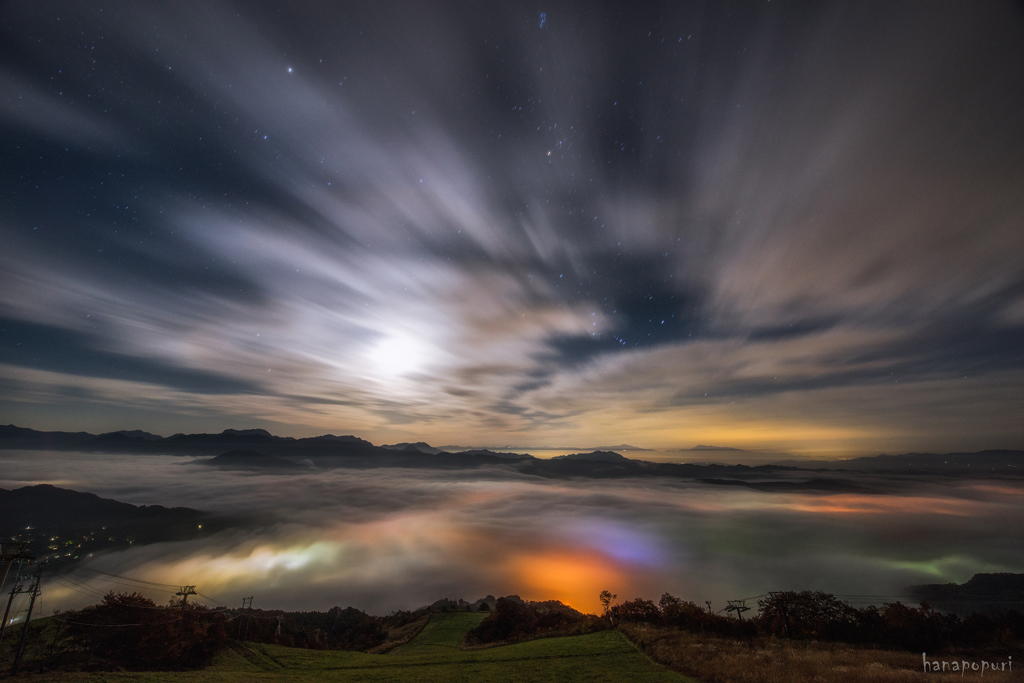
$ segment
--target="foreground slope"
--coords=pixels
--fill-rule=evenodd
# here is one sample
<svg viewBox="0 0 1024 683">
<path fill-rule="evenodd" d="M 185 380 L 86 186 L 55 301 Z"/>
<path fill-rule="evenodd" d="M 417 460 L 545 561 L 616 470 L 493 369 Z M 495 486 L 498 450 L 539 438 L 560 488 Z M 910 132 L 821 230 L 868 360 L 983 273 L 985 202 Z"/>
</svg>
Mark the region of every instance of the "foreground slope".
<svg viewBox="0 0 1024 683">
<path fill-rule="evenodd" d="M 167 672 L 51 674 L 32 678 L 38 681 L 136 681 L 178 683 L 234 681 L 337 681 L 398 683 L 416 681 L 439 682 L 470 682 L 507 681 L 513 683 L 540 681 L 664 683 L 681 683 L 692 680 L 654 663 L 617 631 L 606 631 L 580 636 L 542 639 L 514 645 L 462 652 L 458 647 L 465 632 L 486 615 L 467 613 L 435 614 L 420 634 L 405 646 L 385 655 L 371 655 L 357 652 L 309 650 L 262 644 L 237 644 L 219 657 L 215 665 L 200 671 L 174 673 Z"/>
</svg>

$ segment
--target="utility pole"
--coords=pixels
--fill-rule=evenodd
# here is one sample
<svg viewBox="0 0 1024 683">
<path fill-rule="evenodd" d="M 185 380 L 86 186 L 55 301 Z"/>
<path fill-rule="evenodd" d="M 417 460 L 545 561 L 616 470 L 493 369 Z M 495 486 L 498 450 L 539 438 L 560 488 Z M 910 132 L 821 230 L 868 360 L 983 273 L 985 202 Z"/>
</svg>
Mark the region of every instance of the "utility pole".
<svg viewBox="0 0 1024 683">
<path fill-rule="evenodd" d="M 182 598 L 181 606 L 182 614 L 184 614 L 186 608 L 187 598 L 190 595 L 195 595 L 196 593 L 194 584 L 190 586 L 183 586 L 179 591 L 174 594 L 177 596 L 181 596 Z"/>
<path fill-rule="evenodd" d="M 788 616 L 787 605 L 790 601 L 783 597 L 778 597 L 784 595 L 782 592 L 770 592 L 769 596 L 778 600 L 780 605 L 784 620 L 784 626 L 786 637 L 790 639 L 790 630 L 788 622 Z"/>
<path fill-rule="evenodd" d="M 19 542 L 12 551 L 9 547 L 7 553 L 0 549 L 0 562 L 4 563 L 0 572 L 0 588 L 4 585 L 12 564 L 16 561 L 20 563 L 26 561 L 31 561 L 35 559 L 28 550 L 28 542 Z"/>
<path fill-rule="evenodd" d="M 252 606 L 253 596 L 242 598 L 242 608 L 245 612 L 244 631 L 242 631 L 242 626 L 241 619 L 239 624 L 240 632 L 240 640 L 247 641 L 250 616 Z"/>
<path fill-rule="evenodd" d="M 724 609 L 728 612 L 736 612 L 736 616 L 742 621 L 743 619 L 742 612 L 752 609 L 745 605 L 745 600 L 728 600 L 728 606 Z"/>
<path fill-rule="evenodd" d="M 40 565 L 37 570 L 34 582 L 32 587 L 29 607 L 25 622 L 23 626 L 20 642 L 12 670 L 12 676 L 17 674 L 21 664 L 27 642 L 27 638 L 30 625 L 30 621 L 35 601 L 40 592 L 40 585 L 42 568 Z"/>
<path fill-rule="evenodd" d="M 23 586 L 19 583 L 21 579 L 20 572 L 21 574 L 22 563 L 19 562 L 18 571 L 15 579 L 14 586 L 12 586 L 4 615 L 3 622 L 0 626 L 0 639 L 1 641 L 7 626 L 11 608 L 15 595 L 20 594 L 23 590 Z"/>
</svg>

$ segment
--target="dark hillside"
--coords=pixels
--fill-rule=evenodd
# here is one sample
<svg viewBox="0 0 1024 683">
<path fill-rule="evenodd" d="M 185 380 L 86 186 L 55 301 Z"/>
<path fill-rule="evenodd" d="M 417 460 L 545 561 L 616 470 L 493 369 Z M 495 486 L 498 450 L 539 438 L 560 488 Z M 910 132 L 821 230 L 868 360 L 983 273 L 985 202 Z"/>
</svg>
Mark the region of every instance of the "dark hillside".
<svg viewBox="0 0 1024 683">
<path fill-rule="evenodd" d="M 911 586 L 906 591 L 917 600 L 925 601 L 938 610 L 965 616 L 978 612 L 993 615 L 1013 610 L 1024 613 L 1024 574 L 1014 573 L 978 573 L 963 584 L 931 584 Z"/>
<path fill-rule="evenodd" d="M 45 485 L 39 485 L 7 491 L 0 488 L 0 538 L 30 542 L 29 550 L 40 559 L 50 557 L 74 560 L 100 551 L 150 543 L 189 539 L 208 534 L 226 525 L 226 521 L 217 519 L 203 512 L 183 507 L 168 508 L 158 505 L 138 506 L 81 492 Z"/>
<path fill-rule="evenodd" d="M 235 469 L 255 471 L 269 470 L 278 473 L 291 471 L 295 472 L 308 471 L 308 467 L 280 457 L 268 455 L 251 450 L 233 450 L 214 457 L 204 462 L 205 465 L 226 469 Z"/>
</svg>

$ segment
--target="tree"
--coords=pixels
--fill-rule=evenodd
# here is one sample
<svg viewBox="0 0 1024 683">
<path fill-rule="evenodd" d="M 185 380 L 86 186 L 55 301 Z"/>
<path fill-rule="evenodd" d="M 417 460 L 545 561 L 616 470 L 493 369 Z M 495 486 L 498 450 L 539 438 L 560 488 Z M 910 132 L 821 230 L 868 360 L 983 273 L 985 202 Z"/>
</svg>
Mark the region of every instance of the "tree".
<svg viewBox="0 0 1024 683">
<path fill-rule="evenodd" d="M 616 609 L 618 619 L 623 622 L 640 622 L 654 624 L 659 624 L 662 620 L 662 613 L 658 606 L 649 600 L 644 600 L 640 598 L 622 603 Z"/>
<path fill-rule="evenodd" d="M 224 616 L 200 605 L 189 603 L 182 607 L 180 603 L 167 607 L 158 606 L 150 599 L 138 593 L 119 593 L 109 592 L 101 603 L 77 612 L 66 613 L 68 626 L 67 634 L 72 649 L 89 652 L 105 661 L 130 670 L 179 670 L 197 668 L 207 665 L 217 652 L 224 647 L 228 639 Z"/>
<path fill-rule="evenodd" d="M 612 603 L 618 597 L 607 590 L 603 590 L 599 595 L 599 599 L 604 608 L 603 615 L 607 617 L 612 622 Z"/>
</svg>

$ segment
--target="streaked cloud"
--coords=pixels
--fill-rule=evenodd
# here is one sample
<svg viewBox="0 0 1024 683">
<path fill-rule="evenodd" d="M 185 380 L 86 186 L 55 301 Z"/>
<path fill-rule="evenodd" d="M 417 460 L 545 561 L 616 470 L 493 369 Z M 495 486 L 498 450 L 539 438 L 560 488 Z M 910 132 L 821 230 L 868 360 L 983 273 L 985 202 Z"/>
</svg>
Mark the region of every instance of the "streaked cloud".
<svg viewBox="0 0 1024 683">
<path fill-rule="evenodd" d="M 283 17 L 270 6 L 116 4 L 99 10 L 68 3 L 40 12 L 28 3 L 9 3 L 0 14 L 12 37 L 0 55 L 5 193 L 0 283 L 0 350 L 9 420 L 36 427 L 191 431 L 198 411 L 210 426 L 267 426 L 284 433 L 350 431 L 375 441 L 631 442 L 666 449 L 708 442 L 773 449 L 855 450 L 1020 447 L 1020 375 L 1024 362 L 1022 180 L 1020 12 L 1011 5 L 861 8 L 830 5 L 805 13 L 774 7 L 729 14 L 714 7 L 603 14 L 582 6 L 549 12 L 544 29 L 511 5 L 492 12 L 396 4 L 387 18 L 364 8 L 295 6 Z"/>
</svg>

